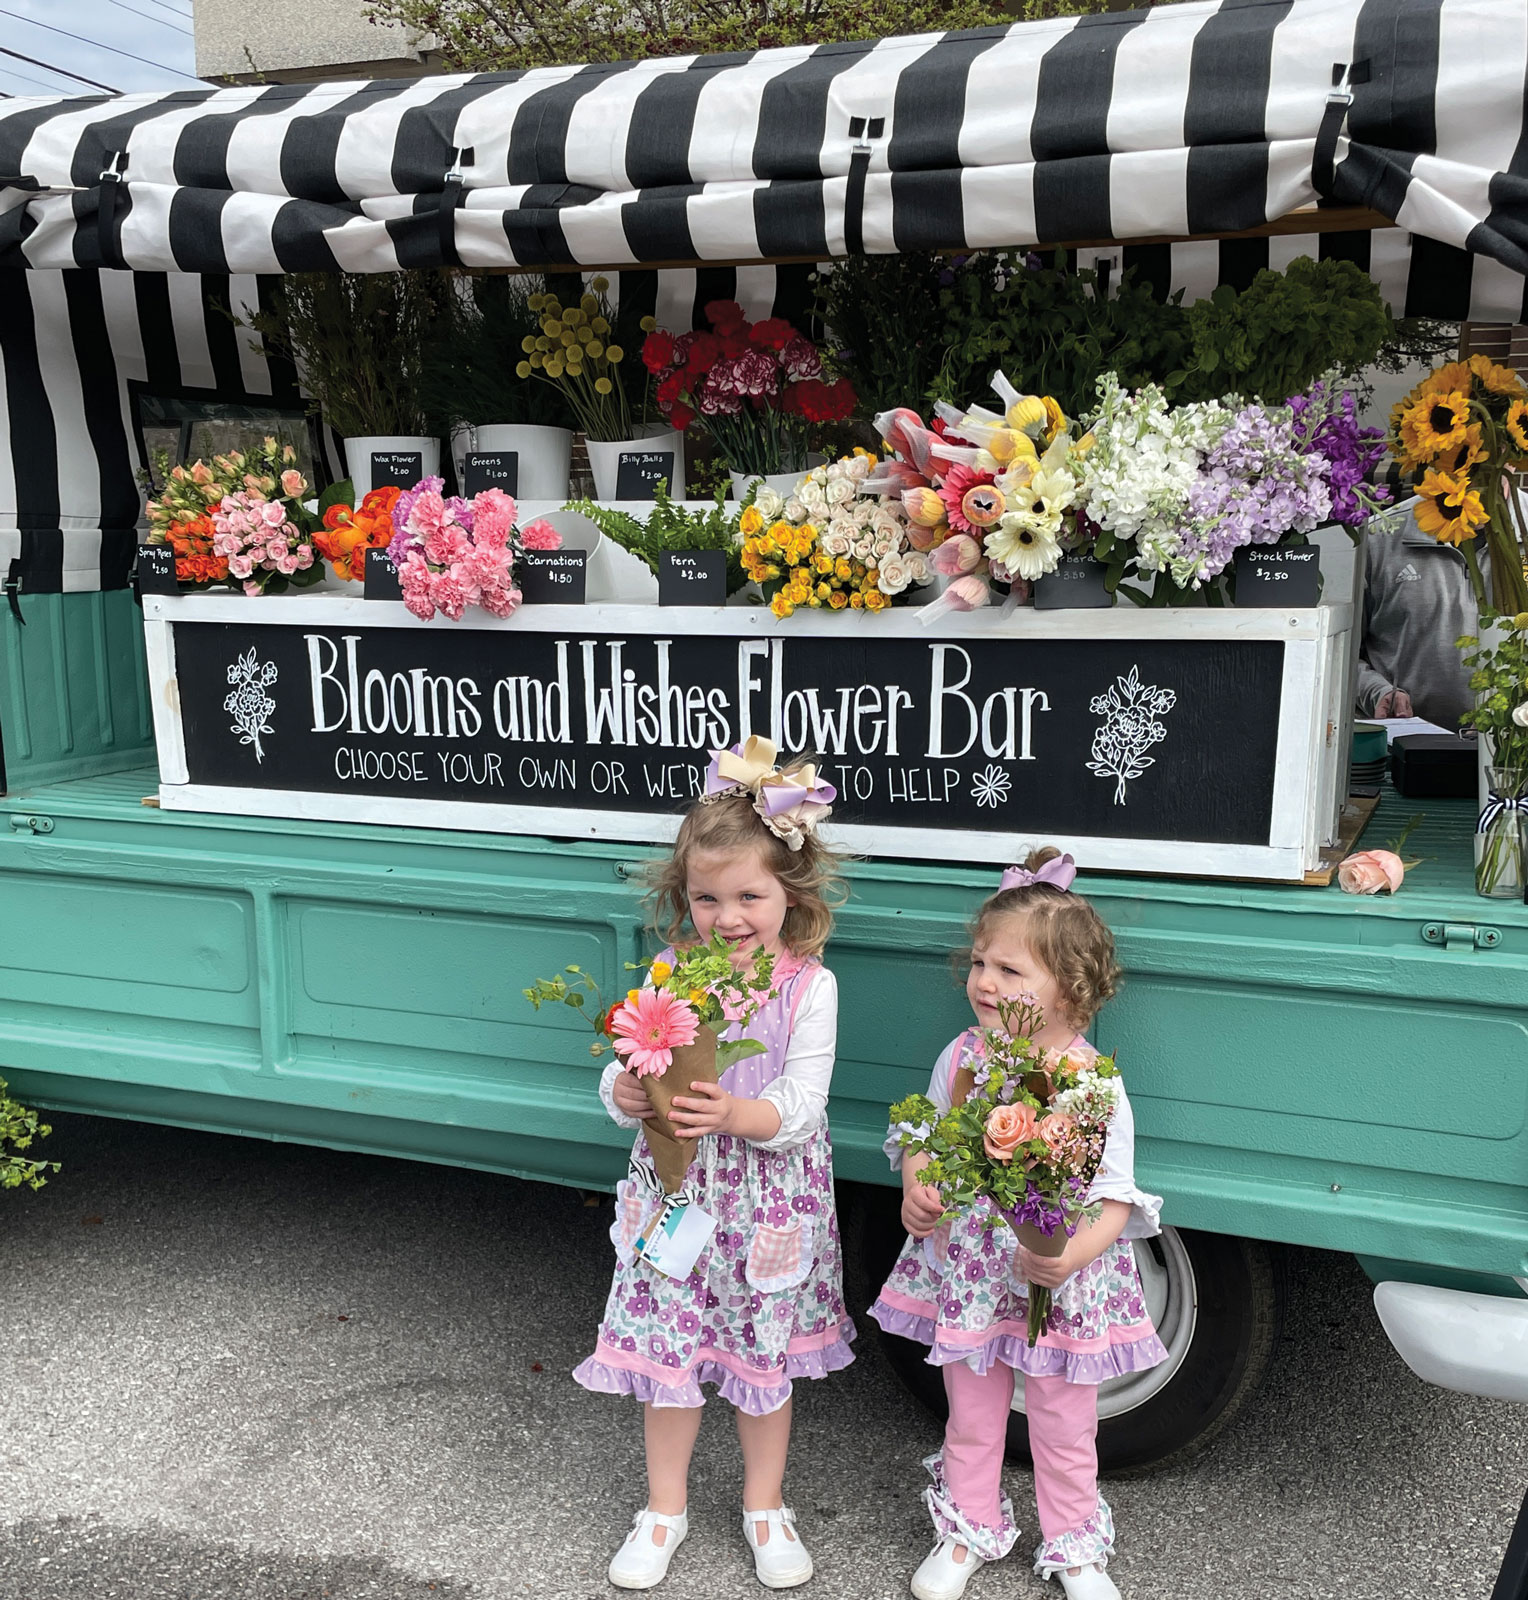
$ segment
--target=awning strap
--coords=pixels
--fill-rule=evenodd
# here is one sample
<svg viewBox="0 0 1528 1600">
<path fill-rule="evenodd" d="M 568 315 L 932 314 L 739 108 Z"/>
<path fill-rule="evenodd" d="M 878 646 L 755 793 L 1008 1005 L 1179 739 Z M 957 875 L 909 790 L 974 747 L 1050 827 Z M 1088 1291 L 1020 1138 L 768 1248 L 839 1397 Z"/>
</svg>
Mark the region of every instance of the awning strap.
<svg viewBox="0 0 1528 1600">
<path fill-rule="evenodd" d="M 1332 67 L 1332 85 L 1316 138 L 1312 169 L 1312 181 L 1317 194 L 1324 199 L 1334 199 L 1337 144 L 1354 100 L 1353 87 L 1370 81 L 1370 64 L 1365 60 L 1350 64 L 1334 63 Z"/>
<path fill-rule="evenodd" d="M 125 264 L 117 247 L 116 230 L 117 211 L 129 157 L 125 151 L 107 152 L 107 166 L 100 176 L 100 189 L 97 213 L 97 241 L 102 267 L 121 269 Z"/>
<path fill-rule="evenodd" d="M 850 119 L 848 129 L 851 139 L 856 141 L 852 150 L 845 197 L 844 229 L 846 250 L 849 255 L 863 254 L 863 215 L 866 181 L 872 153 L 872 142 L 884 136 L 885 117 L 868 118 L 856 116 Z"/>
<path fill-rule="evenodd" d="M 21 576 L 22 564 L 20 557 L 14 557 L 9 564 L 7 577 L 3 586 L 5 591 L 10 609 L 19 625 L 26 626 L 26 620 L 22 614 L 19 602 L 19 596 L 22 580 Z"/>
<path fill-rule="evenodd" d="M 455 242 L 455 213 L 462 202 L 464 191 L 464 166 L 470 166 L 475 158 L 474 147 L 453 148 L 451 164 L 445 175 L 437 213 L 439 247 L 443 264 L 461 266 L 462 261 Z"/>
</svg>

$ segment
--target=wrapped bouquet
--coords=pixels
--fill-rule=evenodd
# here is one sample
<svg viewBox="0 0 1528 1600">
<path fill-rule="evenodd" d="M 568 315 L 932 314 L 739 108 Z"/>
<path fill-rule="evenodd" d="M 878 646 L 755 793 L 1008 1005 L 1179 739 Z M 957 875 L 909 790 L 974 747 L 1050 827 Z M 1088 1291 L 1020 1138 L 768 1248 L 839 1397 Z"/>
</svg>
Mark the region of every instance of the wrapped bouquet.
<svg viewBox="0 0 1528 1600">
<path fill-rule="evenodd" d="M 1098 1217 L 1101 1204 L 1087 1201 L 1122 1089 L 1113 1058 L 1040 1050 L 1030 1037 L 1043 1020 L 1031 997 L 1023 996 L 999 1004 L 1003 1028 L 982 1031 L 973 1056 L 975 1067 L 963 1067 L 955 1074 L 952 1108 L 943 1116 L 925 1095 L 914 1095 L 890 1108 L 903 1153 L 928 1155 L 920 1180 L 939 1191 L 950 1211 L 985 1201 L 1029 1250 L 1047 1257 L 1059 1256 L 1079 1226 Z M 1029 1285 L 1028 1343 L 1033 1346 L 1046 1324 L 1054 1297 L 1048 1287 Z"/>
<path fill-rule="evenodd" d="M 628 968 L 646 973 L 648 984 L 632 988 L 623 1000 L 601 1009 L 597 985 L 577 966 L 567 967 L 563 975 L 537 982 L 523 992 L 537 1010 L 544 1003 L 567 1004 L 589 1019 L 597 1036 L 590 1053 L 597 1057 L 612 1048 L 642 1085 L 654 1114 L 643 1123 L 658 1179 L 667 1195 L 678 1194 L 695 1151 L 694 1141 L 677 1132 L 670 1113 L 674 1095 L 687 1095 L 695 1082 L 715 1083 L 734 1062 L 763 1052 L 764 1045 L 746 1038 L 721 1040 L 721 1033 L 737 1025 L 746 1026 L 764 1000 L 771 998 L 774 957 L 759 949 L 746 969 L 734 964 L 728 942 L 718 935 L 672 954 L 674 958 Z"/>
</svg>

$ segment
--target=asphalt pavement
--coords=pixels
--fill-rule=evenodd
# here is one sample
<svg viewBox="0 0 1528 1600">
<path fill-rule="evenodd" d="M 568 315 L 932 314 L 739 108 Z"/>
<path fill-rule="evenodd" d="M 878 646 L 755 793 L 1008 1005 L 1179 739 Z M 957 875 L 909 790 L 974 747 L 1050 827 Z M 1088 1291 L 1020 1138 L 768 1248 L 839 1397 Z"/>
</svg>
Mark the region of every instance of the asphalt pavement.
<svg viewBox="0 0 1528 1600">
<path fill-rule="evenodd" d="M 568 1375 L 589 1346 L 608 1284 L 610 1210 L 567 1190 L 465 1171 L 83 1117 L 58 1117 L 45 1154 L 66 1166 L 40 1194 L 0 1192 L 0 1600 L 612 1600 L 603 1569 L 643 1497 L 640 1419 L 634 1404 L 583 1392 Z M 1192 1462 L 1107 1484 L 1121 1539 L 1112 1572 L 1128 1600 L 1399 1600 L 1486 1596 L 1528 1477 L 1528 1416 L 1509 1406 L 1431 1390 L 1410 1376 L 1377 1327 L 1365 1278 L 1347 1257 L 1290 1251 L 1290 1316 L 1265 1384 L 1233 1425 Z M 824 1383 L 799 1385 L 789 1493 L 816 1561 L 815 1600 L 899 1598 L 929 1542 L 919 1461 L 937 1442 L 936 1424 L 901 1390 L 863 1316 L 857 1363 Z M 740 1467 L 730 1417 L 713 1403 L 696 1457 L 689 1539 L 661 1593 L 676 1600 L 760 1595 L 739 1530 Z M 1060 1600 L 1017 1556 L 972 1581 L 970 1600 Z M 1031 1543 L 1035 1524 L 1029 1476 L 1013 1470 L 1008 1485 Z M 857 1311 L 868 1287 L 850 1280 Z"/>
</svg>

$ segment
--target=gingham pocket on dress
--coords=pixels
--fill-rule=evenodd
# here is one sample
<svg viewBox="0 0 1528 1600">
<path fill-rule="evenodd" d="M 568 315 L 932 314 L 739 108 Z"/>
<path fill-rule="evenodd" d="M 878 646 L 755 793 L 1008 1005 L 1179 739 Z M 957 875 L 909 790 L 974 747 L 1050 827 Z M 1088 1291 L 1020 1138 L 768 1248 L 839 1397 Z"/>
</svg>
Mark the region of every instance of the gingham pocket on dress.
<svg viewBox="0 0 1528 1600">
<path fill-rule="evenodd" d="M 795 1217 L 783 1227 L 757 1224 L 751 1241 L 745 1268 L 746 1278 L 750 1286 L 762 1292 L 776 1292 L 796 1287 L 806 1278 L 814 1262 L 814 1227 L 810 1218 Z"/>
<path fill-rule="evenodd" d="M 639 1185 L 629 1178 L 618 1183 L 616 1194 L 616 1219 L 609 1233 L 621 1265 L 629 1265 L 634 1258 L 634 1247 L 653 1204 L 650 1198 Z"/>
</svg>

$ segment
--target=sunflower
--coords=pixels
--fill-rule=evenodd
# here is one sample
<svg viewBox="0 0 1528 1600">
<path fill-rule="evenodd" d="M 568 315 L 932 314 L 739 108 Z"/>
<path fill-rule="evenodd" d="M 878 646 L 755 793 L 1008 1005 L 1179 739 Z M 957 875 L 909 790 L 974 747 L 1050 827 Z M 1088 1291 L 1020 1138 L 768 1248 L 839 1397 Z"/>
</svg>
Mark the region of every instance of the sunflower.
<svg viewBox="0 0 1528 1600">
<path fill-rule="evenodd" d="M 1485 389 L 1494 394 L 1508 396 L 1517 396 L 1523 394 L 1524 386 L 1518 374 L 1510 368 L 1493 362 L 1483 354 L 1477 353 L 1470 356 L 1468 364 L 1470 370 L 1481 382 Z"/>
<path fill-rule="evenodd" d="M 1402 416 L 1398 431 L 1401 440 L 1412 461 L 1431 461 L 1443 451 L 1464 442 L 1470 421 L 1469 401 L 1465 393 L 1455 390 L 1421 396 Z"/>
<path fill-rule="evenodd" d="M 1419 502 L 1414 515 L 1417 525 L 1438 542 L 1458 545 L 1473 537 L 1489 519 L 1478 493 L 1470 487 L 1468 479 L 1455 477 L 1429 469 L 1418 487 Z"/>
<path fill-rule="evenodd" d="M 1418 399 L 1436 393 L 1457 391 L 1467 395 L 1472 391 L 1472 374 L 1469 362 L 1460 361 L 1448 364 L 1434 371 L 1416 387 L 1412 394 Z"/>
<path fill-rule="evenodd" d="M 1488 453 L 1485 447 L 1480 426 L 1472 423 L 1465 431 L 1464 439 L 1456 446 L 1440 454 L 1433 463 L 1434 469 L 1441 473 L 1458 478 L 1466 478 L 1473 467 L 1485 461 Z"/>
<path fill-rule="evenodd" d="M 1504 428 L 1510 440 L 1521 455 L 1528 456 L 1528 398 L 1519 398 L 1512 401 L 1507 410 L 1504 420 Z"/>
</svg>

